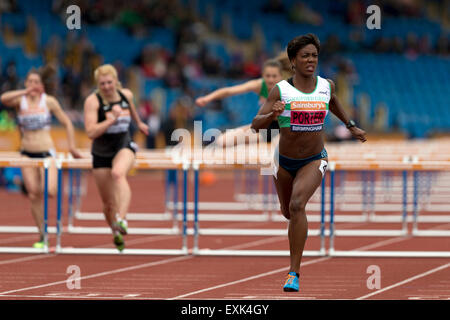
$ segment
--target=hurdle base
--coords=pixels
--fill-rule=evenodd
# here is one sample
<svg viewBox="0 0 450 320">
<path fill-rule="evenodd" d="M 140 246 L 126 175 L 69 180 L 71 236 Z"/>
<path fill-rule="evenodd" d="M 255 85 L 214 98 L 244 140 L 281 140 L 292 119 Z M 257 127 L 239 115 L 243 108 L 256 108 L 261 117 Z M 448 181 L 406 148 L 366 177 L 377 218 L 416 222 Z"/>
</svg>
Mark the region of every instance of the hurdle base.
<svg viewBox="0 0 450 320">
<path fill-rule="evenodd" d="M 426 237 L 449 237 L 450 235 L 450 230 L 414 230 L 413 228 L 412 233 L 413 236 Z"/>
<path fill-rule="evenodd" d="M 39 231 L 37 227 L 33 226 L 0 226 L 0 233 L 39 233 Z M 48 227 L 48 233 L 51 234 L 55 234 L 56 232 L 56 227 Z"/>
<path fill-rule="evenodd" d="M 383 237 L 405 236 L 408 234 L 407 230 L 375 230 L 355 229 L 343 229 L 339 230 L 335 230 L 334 233 L 335 236 L 357 236 L 378 237 L 376 236 Z"/>
<path fill-rule="evenodd" d="M 180 233 L 179 228 L 173 227 L 171 228 L 128 228 L 128 234 L 131 235 L 179 235 Z M 112 232 L 110 228 L 106 227 L 88 227 L 72 226 L 68 226 L 67 232 L 71 234 L 111 234 Z"/>
<path fill-rule="evenodd" d="M 287 250 L 234 250 L 216 249 L 218 250 L 212 249 L 196 249 L 192 250 L 192 255 L 207 256 L 272 256 L 272 257 L 276 256 L 285 257 L 290 255 L 290 252 Z M 326 250 L 310 251 L 307 250 L 303 252 L 303 256 L 315 257 L 320 256 L 326 256 Z"/>
<path fill-rule="evenodd" d="M 84 254 L 88 255 L 92 254 L 97 255 L 101 254 L 102 255 L 187 255 L 188 253 L 187 248 L 177 249 L 138 249 L 126 248 L 120 252 L 114 248 L 80 248 L 60 247 L 55 253 L 62 254 Z"/>
<path fill-rule="evenodd" d="M 450 251 L 388 251 L 343 251 L 330 249 L 328 252 L 328 256 L 333 257 L 381 257 L 404 258 L 450 258 Z"/>
<path fill-rule="evenodd" d="M 36 254 L 49 253 L 49 249 L 47 248 L 39 248 L 17 247 L 0 247 L 0 253 L 25 253 Z"/>
</svg>

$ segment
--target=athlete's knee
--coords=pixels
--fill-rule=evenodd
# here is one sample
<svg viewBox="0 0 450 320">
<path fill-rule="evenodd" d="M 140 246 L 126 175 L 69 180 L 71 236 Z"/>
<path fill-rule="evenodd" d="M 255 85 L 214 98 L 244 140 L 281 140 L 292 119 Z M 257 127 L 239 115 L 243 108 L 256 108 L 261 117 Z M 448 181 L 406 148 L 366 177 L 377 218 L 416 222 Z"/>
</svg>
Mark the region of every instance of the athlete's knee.
<svg viewBox="0 0 450 320">
<path fill-rule="evenodd" d="M 27 188 L 27 194 L 28 198 L 32 201 L 40 200 L 43 196 L 43 191 L 38 188 Z"/>
<path fill-rule="evenodd" d="M 281 213 L 282 213 L 285 218 L 289 220 L 290 218 L 289 206 L 288 208 L 286 205 L 280 204 Z"/>
<path fill-rule="evenodd" d="M 120 180 L 126 177 L 126 172 L 120 168 L 112 168 L 111 173 L 112 178 L 115 180 Z"/>
<path fill-rule="evenodd" d="M 307 202 L 304 200 L 300 198 L 295 198 L 297 199 L 291 199 L 290 203 L 289 204 L 289 208 L 290 216 L 291 218 L 300 216 L 301 215 L 305 214 L 305 210 Z"/>
</svg>

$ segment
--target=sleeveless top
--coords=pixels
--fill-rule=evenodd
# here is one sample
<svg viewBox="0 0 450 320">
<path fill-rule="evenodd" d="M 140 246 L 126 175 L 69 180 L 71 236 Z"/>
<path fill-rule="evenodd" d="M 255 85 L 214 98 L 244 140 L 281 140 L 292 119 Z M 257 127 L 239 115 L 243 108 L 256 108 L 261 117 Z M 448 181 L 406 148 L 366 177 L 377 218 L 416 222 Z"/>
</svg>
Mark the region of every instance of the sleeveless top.
<svg viewBox="0 0 450 320">
<path fill-rule="evenodd" d="M 259 94 L 260 100 L 260 105 L 263 105 L 264 103 L 267 99 L 269 95 L 269 93 L 267 85 L 263 77 L 261 88 Z M 261 103 L 262 100 L 263 103 Z"/>
<path fill-rule="evenodd" d="M 269 95 L 269 91 L 266 83 L 263 77 L 261 88 L 259 94 L 259 105 L 260 107 L 266 102 Z M 274 120 L 266 129 L 268 130 L 267 133 L 267 142 L 271 142 L 272 138 L 272 129 L 277 130 L 279 130 L 278 120 Z"/>
<path fill-rule="evenodd" d="M 310 132 L 321 131 L 329 108 L 329 102 L 331 98 L 331 87 L 329 82 L 325 79 L 317 75 L 316 87 L 314 91 L 310 93 L 304 93 L 295 88 L 292 78 L 280 81 L 277 85 L 279 89 L 281 101 L 285 102 L 285 109 L 281 115 L 278 118 L 280 128 L 286 127 L 290 127 L 292 132 Z"/>
<path fill-rule="evenodd" d="M 108 128 L 104 134 L 94 139 L 91 152 L 94 155 L 104 157 L 113 157 L 119 150 L 128 146 L 131 142 L 131 137 L 129 131 L 131 121 L 130 110 L 130 105 L 128 100 L 123 93 L 118 90 L 120 100 L 116 102 L 106 103 L 105 104 L 98 92 L 96 95 L 99 101 L 98 116 L 98 122 L 103 122 L 106 118 L 106 113 L 111 111 L 114 105 L 119 105 L 122 110 L 118 119 Z"/>
<path fill-rule="evenodd" d="M 21 97 L 20 106 L 17 117 L 18 125 L 22 131 L 35 130 L 39 130 L 43 129 L 48 130 L 50 127 L 52 117 L 50 112 L 47 107 L 46 102 L 46 93 L 41 94 L 39 103 L 37 108 L 31 109 L 30 110 L 29 105 L 25 95 Z"/>
</svg>

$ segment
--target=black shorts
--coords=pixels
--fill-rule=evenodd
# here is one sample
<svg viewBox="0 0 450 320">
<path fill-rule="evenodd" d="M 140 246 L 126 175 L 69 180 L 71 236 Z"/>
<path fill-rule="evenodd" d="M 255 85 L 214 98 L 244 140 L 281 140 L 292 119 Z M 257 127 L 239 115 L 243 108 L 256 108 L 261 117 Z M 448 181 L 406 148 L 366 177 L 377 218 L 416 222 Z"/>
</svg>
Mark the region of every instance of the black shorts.
<svg viewBox="0 0 450 320">
<path fill-rule="evenodd" d="M 280 154 L 279 155 L 279 166 L 283 168 L 288 172 L 289 172 L 294 179 L 296 175 L 298 170 L 309 163 L 313 161 L 329 157 L 325 148 L 323 148 L 323 149 L 320 153 L 304 159 L 294 159 L 286 157 Z"/>
<path fill-rule="evenodd" d="M 52 151 L 34 152 L 30 152 L 22 150 L 21 149 L 20 154 L 26 156 L 30 158 L 43 158 L 52 157 L 54 156 L 54 152 Z"/>
<path fill-rule="evenodd" d="M 92 153 L 93 159 L 93 167 L 94 169 L 101 168 L 112 168 L 112 162 L 115 156 L 120 150 L 113 155 L 114 156 L 106 157 L 100 156 L 93 154 Z M 128 146 L 124 147 L 130 149 L 135 155 L 136 153 L 136 147 L 134 147 L 134 142 L 131 142 Z"/>
</svg>

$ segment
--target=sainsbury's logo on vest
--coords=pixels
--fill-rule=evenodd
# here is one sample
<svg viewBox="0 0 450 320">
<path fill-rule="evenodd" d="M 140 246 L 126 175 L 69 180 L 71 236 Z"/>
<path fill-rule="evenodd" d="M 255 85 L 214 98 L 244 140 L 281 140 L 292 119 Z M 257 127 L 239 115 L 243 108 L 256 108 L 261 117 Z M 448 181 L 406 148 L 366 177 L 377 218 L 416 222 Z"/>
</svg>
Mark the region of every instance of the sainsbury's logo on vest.
<svg viewBox="0 0 450 320">
<path fill-rule="evenodd" d="M 300 110 L 304 109 L 313 110 L 326 110 L 326 103 L 325 103 L 321 101 L 295 101 L 291 102 L 291 110 Z"/>
</svg>

